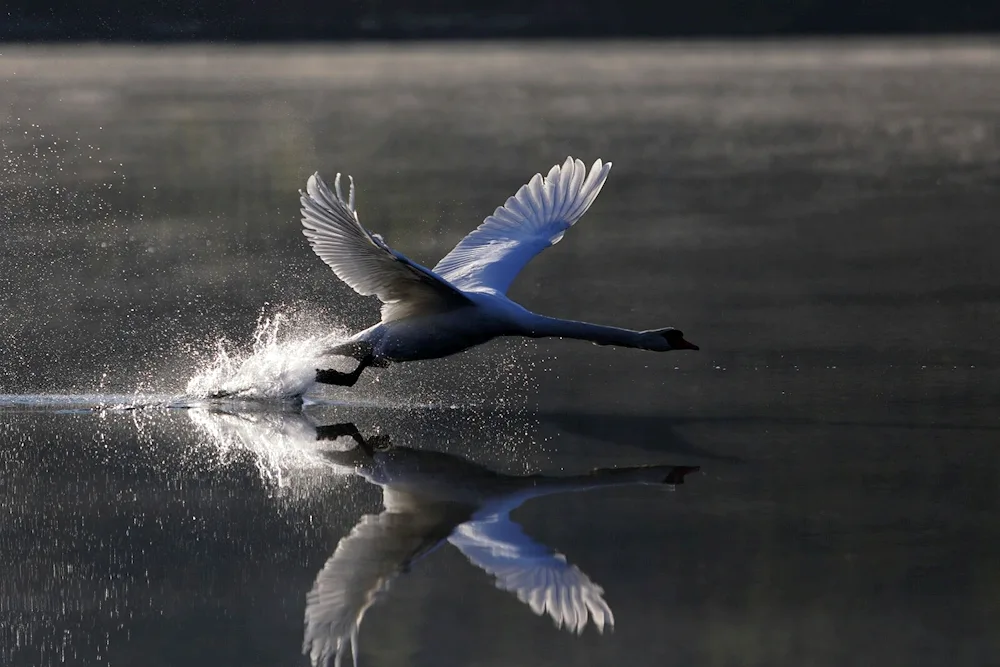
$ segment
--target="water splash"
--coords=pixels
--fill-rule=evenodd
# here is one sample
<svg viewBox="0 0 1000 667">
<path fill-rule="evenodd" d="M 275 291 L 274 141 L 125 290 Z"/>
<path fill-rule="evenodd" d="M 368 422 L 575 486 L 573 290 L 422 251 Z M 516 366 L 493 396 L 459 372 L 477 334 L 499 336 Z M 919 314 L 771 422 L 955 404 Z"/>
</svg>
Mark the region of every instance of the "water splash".
<svg viewBox="0 0 1000 667">
<path fill-rule="evenodd" d="M 310 482 L 321 482 L 331 474 L 345 475 L 350 471 L 338 470 L 322 457 L 322 450 L 343 446 L 327 442 L 317 444 L 315 425 L 306 417 L 298 413 L 278 411 L 252 412 L 228 412 L 195 408 L 187 413 L 194 426 L 206 437 L 206 441 L 216 453 L 219 463 L 223 464 L 246 455 L 250 455 L 264 483 L 280 488 L 299 487 L 300 491 L 310 486 Z"/>
<path fill-rule="evenodd" d="M 126 266 L 120 254 L 131 221 L 141 216 L 128 198 L 124 168 L 113 152 L 104 156 L 96 133 L 73 131 L 70 125 L 40 121 L 37 116 L 46 116 L 24 108 L 14 93 L 10 107 L 0 112 L 0 224 L 3 229 L 3 269 L 0 273 L 0 290 L 5 296 L 4 317 L 0 319 L 0 382 L 7 390 L 34 391 L 56 388 L 73 391 L 92 389 L 92 370 L 106 362 L 104 341 L 79 334 L 80 330 L 94 332 L 122 331 L 126 326 L 103 327 L 94 321 L 95 312 L 106 318 L 119 299 L 113 277 Z"/>
<path fill-rule="evenodd" d="M 193 396 L 210 396 L 222 393 L 228 397 L 265 400 L 298 398 L 314 383 L 315 371 L 329 348 L 347 335 L 343 330 L 330 333 L 330 325 L 305 321 L 282 312 L 267 315 L 262 311 L 257 323 L 249 349 L 243 349 L 224 338 L 217 341 L 214 357 L 188 381 L 186 393 Z M 317 333 L 321 327 L 324 334 Z"/>
</svg>

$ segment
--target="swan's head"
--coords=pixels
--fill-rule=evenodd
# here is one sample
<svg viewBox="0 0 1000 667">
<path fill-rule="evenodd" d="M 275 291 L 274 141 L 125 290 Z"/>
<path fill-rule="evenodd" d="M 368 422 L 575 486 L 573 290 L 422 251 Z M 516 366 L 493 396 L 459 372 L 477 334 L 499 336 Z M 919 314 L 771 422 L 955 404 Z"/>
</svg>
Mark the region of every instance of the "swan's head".
<svg viewBox="0 0 1000 667">
<path fill-rule="evenodd" d="M 643 332 L 642 343 L 644 349 L 655 351 L 688 350 L 700 350 L 698 346 L 684 339 L 683 332 L 673 327 L 669 327 L 661 329 L 653 330 Z"/>
</svg>

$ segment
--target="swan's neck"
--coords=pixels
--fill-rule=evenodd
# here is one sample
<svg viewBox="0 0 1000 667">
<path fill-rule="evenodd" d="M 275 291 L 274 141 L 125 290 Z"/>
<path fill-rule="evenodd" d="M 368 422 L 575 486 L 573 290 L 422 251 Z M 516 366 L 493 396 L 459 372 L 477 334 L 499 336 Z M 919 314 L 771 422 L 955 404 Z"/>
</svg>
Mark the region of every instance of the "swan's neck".
<svg viewBox="0 0 1000 667">
<path fill-rule="evenodd" d="M 611 345 L 637 348 L 642 347 L 640 331 L 549 317 L 533 314 L 525 323 L 525 335 L 532 338 L 551 337 L 569 338 L 589 341 L 599 345 Z"/>
<path fill-rule="evenodd" d="M 685 472 L 697 469 L 671 466 L 643 466 L 612 469 L 597 469 L 587 474 L 568 476 L 552 476 L 540 475 L 503 477 L 500 481 L 493 501 L 484 505 L 478 515 L 491 514 L 511 511 L 528 500 L 538 497 L 557 494 L 583 492 L 605 487 L 639 485 L 657 485 L 682 483 Z"/>
</svg>

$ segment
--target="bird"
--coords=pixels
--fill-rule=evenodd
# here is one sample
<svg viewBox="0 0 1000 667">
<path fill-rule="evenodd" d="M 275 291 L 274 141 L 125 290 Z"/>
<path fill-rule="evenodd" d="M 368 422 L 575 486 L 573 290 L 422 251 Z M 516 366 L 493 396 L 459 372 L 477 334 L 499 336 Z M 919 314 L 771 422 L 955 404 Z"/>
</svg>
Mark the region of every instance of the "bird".
<svg viewBox="0 0 1000 667">
<path fill-rule="evenodd" d="M 355 204 L 355 184 L 351 175 L 346 199 L 341 188 L 341 173 L 337 173 L 332 191 L 317 172 L 308 178 L 305 191 L 300 191 L 302 230 L 314 252 L 333 270 L 337 277 L 362 296 L 375 296 L 381 301 L 380 322 L 328 347 L 322 356 L 347 356 L 359 361 L 351 372 L 316 368 L 315 383 L 352 387 L 367 367 L 383 368 L 395 363 L 446 357 L 502 336 L 567 338 L 651 351 L 698 350 L 678 328 L 668 327 L 641 331 L 550 317 L 531 312 L 505 295 L 520 270 L 536 255 L 560 241 L 567 230 L 579 221 L 596 199 L 606 181 L 613 163 L 596 160 L 588 171 L 583 162 L 570 156 L 561 164 L 554 165 L 544 177 L 538 172 L 430 270 L 391 248 L 381 236 L 367 230 L 360 222 Z"/>
<path fill-rule="evenodd" d="M 511 512 L 529 499 L 550 494 L 584 491 L 607 486 L 639 484 L 683 485 L 685 476 L 700 467 L 661 465 L 597 469 L 585 474 L 564 476 L 502 474 L 457 455 L 396 446 L 384 435 L 365 438 L 353 423 L 316 426 L 316 441 L 330 441 L 347 436 L 356 443 L 349 449 L 322 452 L 329 464 L 353 473 L 382 488 L 384 512 L 364 515 L 347 536 L 343 537 L 316 577 L 307 597 L 303 649 L 315 667 L 333 662 L 338 667 L 349 650 L 357 667 L 359 627 L 367 611 L 386 596 L 393 581 L 445 542 L 458 549 L 468 561 L 492 577 L 497 588 L 512 593 L 537 615 L 548 615 L 556 626 L 580 634 L 590 622 L 600 631 L 614 626 L 614 616 L 604 597 L 604 589 L 554 549 L 534 541 L 510 517 Z"/>
</svg>

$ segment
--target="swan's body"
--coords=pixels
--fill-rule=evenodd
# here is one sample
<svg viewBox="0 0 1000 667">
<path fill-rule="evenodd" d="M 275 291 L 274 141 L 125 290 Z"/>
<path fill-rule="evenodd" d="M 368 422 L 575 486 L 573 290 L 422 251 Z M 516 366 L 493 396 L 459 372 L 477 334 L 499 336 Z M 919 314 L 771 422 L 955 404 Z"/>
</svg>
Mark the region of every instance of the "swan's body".
<svg viewBox="0 0 1000 667">
<path fill-rule="evenodd" d="M 347 345 L 361 343 L 364 349 L 370 345 L 374 358 L 397 362 L 441 358 L 487 342 L 496 337 L 511 334 L 516 325 L 514 308 L 520 308 L 512 301 L 487 294 L 470 294 L 471 305 L 440 313 L 410 316 L 403 319 L 381 322 L 353 336 L 347 341 Z"/>
<path fill-rule="evenodd" d="M 581 161 L 570 158 L 543 177 L 538 173 L 430 270 L 410 260 L 361 226 L 355 209 L 353 178 L 346 200 L 340 188 L 340 173 L 336 178 L 334 192 L 314 173 L 301 196 L 304 232 L 316 254 L 333 269 L 337 276 L 361 295 L 376 295 L 382 302 L 381 322 L 330 348 L 329 353 L 352 356 L 361 362 L 355 372 L 318 371 L 316 381 L 351 386 L 365 366 L 446 357 L 500 336 L 559 337 L 655 351 L 699 348 L 685 340 L 680 330 L 669 328 L 641 331 L 549 318 L 529 311 L 506 297 L 506 291 L 520 270 L 538 253 L 559 241 L 565 232 L 586 213 L 604 185 L 612 163 L 595 162 L 589 172 Z"/>
</svg>

